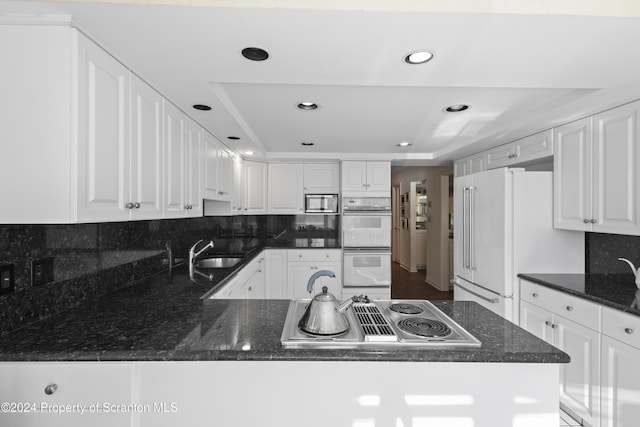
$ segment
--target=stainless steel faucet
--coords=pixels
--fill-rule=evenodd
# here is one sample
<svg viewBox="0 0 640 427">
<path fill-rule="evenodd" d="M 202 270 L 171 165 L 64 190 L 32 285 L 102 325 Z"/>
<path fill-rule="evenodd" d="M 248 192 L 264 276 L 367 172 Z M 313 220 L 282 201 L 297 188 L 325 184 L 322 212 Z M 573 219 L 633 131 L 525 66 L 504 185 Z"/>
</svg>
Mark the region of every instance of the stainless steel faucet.
<svg viewBox="0 0 640 427">
<path fill-rule="evenodd" d="M 189 274 L 190 278 L 193 278 L 195 274 L 195 264 L 199 256 L 204 252 L 210 248 L 214 248 L 214 241 L 209 241 L 203 248 L 196 252 L 197 246 L 204 240 L 199 240 L 190 248 L 189 253 Z"/>
</svg>

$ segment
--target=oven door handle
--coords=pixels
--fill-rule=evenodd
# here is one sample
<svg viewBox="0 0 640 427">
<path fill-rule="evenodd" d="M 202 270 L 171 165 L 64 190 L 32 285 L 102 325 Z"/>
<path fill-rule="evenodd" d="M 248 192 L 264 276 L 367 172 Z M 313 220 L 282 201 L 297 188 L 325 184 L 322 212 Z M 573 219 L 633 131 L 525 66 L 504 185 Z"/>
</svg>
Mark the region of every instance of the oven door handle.
<svg viewBox="0 0 640 427">
<path fill-rule="evenodd" d="M 490 303 L 495 304 L 499 302 L 499 298 L 488 298 L 465 287 L 461 285 L 458 281 L 454 280 L 451 282 L 456 286 L 469 293 Z"/>
</svg>

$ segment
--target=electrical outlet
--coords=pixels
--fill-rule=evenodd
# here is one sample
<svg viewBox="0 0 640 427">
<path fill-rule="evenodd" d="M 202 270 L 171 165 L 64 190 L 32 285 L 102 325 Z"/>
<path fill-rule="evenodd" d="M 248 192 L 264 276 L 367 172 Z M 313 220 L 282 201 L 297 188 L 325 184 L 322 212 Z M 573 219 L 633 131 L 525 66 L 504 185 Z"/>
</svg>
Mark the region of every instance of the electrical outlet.
<svg viewBox="0 0 640 427">
<path fill-rule="evenodd" d="M 5 264 L 0 266 L 0 295 L 9 293 L 14 291 L 15 284 L 14 275 L 14 264 Z"/>
<path fill-rule="evenodd" d="M 31 261 L 31 282 L 32 286 L 37 286 L 45 284 L 54 280 L 53 262 L 54 258 L 52 257 L 46 257 L 37 259 Z"/>
</svg>

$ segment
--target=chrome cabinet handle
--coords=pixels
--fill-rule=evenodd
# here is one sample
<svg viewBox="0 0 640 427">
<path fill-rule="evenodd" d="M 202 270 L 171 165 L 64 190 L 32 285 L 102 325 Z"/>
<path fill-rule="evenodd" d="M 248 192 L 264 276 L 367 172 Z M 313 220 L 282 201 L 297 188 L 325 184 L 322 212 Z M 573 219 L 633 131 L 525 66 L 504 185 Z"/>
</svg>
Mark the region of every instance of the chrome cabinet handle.
<svg viewBox="0 0 640 427">
<path fill-rule="evenodd" d="M 571 306 L 567 306 L 566 309 L 568 311 L 573 311 L 573 307 Z"/>
<path fill-rule="evenodd" d="M 469 289 L 463 286 L 458 282 L 457 281 L 453 281 L 454 286 L 457 286 L 463 290 L 473 295 L 490 303 L 494 304 L 499 302 L 499 298 L 488 298 Z"/>
<path fill-rule="evenodd" d="M 532 292 L 532 295 L 535 299 L 536 298 L 540 295 L 539 294 L 534 292 L 533 294 Z"/>
<path fill-rule="evenodd" d="M 132 209 L 133 209 L 135 205 L 133 203 L 129 202 L 130 203 L 125 204 L 125 208 Z"/>
<path fill-rule="evenodd" d="M 597 223 L 597 220 L 595 219 L 592 219 L 591 218 L 590 223 L 594 224 Z"/>
<path fill-rule="evenodd" d="M 219 196 L 220 195 L 223 195 L 225 193 L 222 191 L 218 191 Z"/>
<path fill-rule="evenodd" d="M 53 384 L 47 385 L 44 390 L 45 394 L 50 395 L 54 394 L 56 391 L 58 387 L 58 385 L 54 383 Z"/>
<path fill-rule="evenodd" d="M 135 206 L 133 206 L 137 209 L 138 209 L 142 206 L 141 205 L 140 203 L 135 203 Z"/>
<path fill-rule="evenodd" d="M 551 324 L 551 326 L 554 330 L 557 326 L 556 324 Z"/>
<path fill-rule="evenodd" d="M 252 287 L 251 286 L 247 289 L 251 292 L 252 291 Z"/>
<path fill-rule="evenodd" d="M 548 326 L 552 325 L 551 324 L 551 322 L 549 321 L 545 321 L 545 325 Z"/>
<path fill-rule="evenodd" d="M 633 329 L 627 327 L 627 328 L 624 329 L 625 333 L 629 334 L 633 334 L 634 330 L 633 332 Z"/>
<path fill-rule="evenodd" d="M 591 222 L 590 221 L 589 219 L 583 219 L 583 223 L 587 224 Z"/>
</svg>

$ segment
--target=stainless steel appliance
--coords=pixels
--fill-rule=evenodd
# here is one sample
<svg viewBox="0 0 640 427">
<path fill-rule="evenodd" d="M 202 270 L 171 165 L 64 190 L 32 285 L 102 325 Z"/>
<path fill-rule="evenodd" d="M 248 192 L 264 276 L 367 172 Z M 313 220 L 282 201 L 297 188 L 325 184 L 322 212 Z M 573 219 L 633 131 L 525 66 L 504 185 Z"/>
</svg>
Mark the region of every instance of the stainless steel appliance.
<svg viewBox="0 0 640 427">
<path fill-rule="evenodd" d="M 456 346 L 479 347 L 482 343 L 462 327 L 428 301 L 420 300 L 380 300 L 372 302 L 354 302 L 345 312 L 349 327 L 345 332 L 329 336 L 325 335 L 320 336 L 306 333 L 298 326 L 310 301 L 306 300 L 291 300 L 281 338 L 282 345 L 286 348 L 298 349 L 305 348 L 333 349 L 344 348 L 380 348 L 399 347 L 416 348 L 431 347 L 438 348 Z"/>
<path fill-rule="evenodd" d="M 345 197 L 343 201 L 342 235 L 343 241 L 343 288 L 375 287 L 388 289 L 390 297 L 391 273 L 391 231 L 392 227 L 391 208 L 391 199 L 387 197 Z"/>
<path fill-rule="evenodd" d="M 305 213 L 314 213 L 337 214 L 339 209 L 339 198 L 338 194 L 305 194 Z"/>
</svg>

